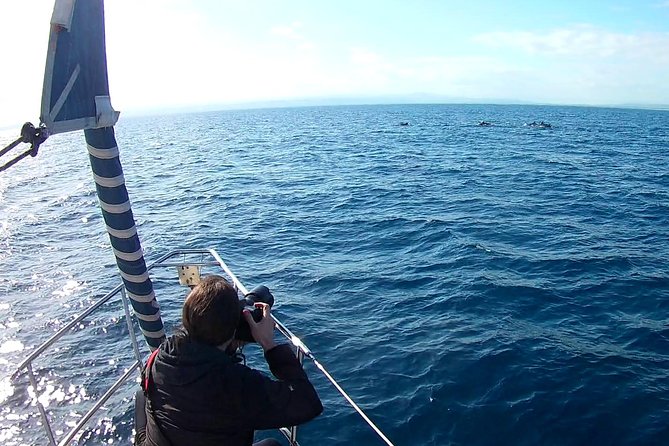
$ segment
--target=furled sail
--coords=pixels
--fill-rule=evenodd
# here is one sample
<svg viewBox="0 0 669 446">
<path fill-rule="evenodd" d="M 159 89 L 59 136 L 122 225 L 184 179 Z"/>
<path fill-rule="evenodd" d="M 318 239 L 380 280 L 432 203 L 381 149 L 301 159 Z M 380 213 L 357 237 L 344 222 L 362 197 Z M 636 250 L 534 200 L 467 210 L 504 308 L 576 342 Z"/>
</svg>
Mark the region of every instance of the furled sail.
<svg viewBox="0 0 669 446">
<path fill-rule="evenodd" d="M 103 2 L 99 0 L 88 1 L 60 0 L 55 3 L 51 26 L 41 108 L 41 120 L 52 134 L 84 129 L 110 127 L 114 125 L 118 119 L 119 113 L 113 110 L 109 95 L 105 42 Z"/>
<path fill-rule="evenodd" d="M 79 130 L 84 130 L 92 169 L 100 205 L 118 267 L 127 292 L 145 338 L 151 347 L 157 347 L 165 336 L 159 309 L 144 259 L 126 187 L 113 127 L 120 114 L 112 109 L 109 93 L 105 41 L 103 0 L 56 0 L 52 18 L 42 100 L 41 119 L 50 134 Z"/>
</svg>

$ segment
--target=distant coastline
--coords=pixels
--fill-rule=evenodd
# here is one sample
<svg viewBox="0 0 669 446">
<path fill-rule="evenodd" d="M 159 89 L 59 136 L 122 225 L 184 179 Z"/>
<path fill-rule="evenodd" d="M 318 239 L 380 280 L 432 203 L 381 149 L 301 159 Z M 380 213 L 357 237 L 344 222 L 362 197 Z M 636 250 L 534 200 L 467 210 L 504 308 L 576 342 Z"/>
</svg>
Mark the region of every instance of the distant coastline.
<svg viewBox="0 0 669 446">
<path fill-rule="evenodd" d="M 195 104 L 142 108 L 123 109 L 122 103 L 120 109 L 122 116 L 133 117 L 167 115 L 182 113 L 194 113 L 232 110 L 311 107 L 344 106 L 405 105 L 500 105 L 572 107 L 629 109 L 663 111 L 669 111 L 669 104 L 637 104 L 633 103 L 619 104 L 583 104 L 531 102 L 509 99 L 487 99 L 465 98 L 425 94 L 413 94 L 414 95 L 378 96 L 324 97 L 225 103 L 218 103 L 199 105 Z M 0 137 L 17 135 L 23 122 L 0 125 Z"/>
<path fill-rule="evenodd" d="M 538 106 L 631 109 L 665 111 L 669 111 L 669 104 L 583 104 L 530 102 L 510 99 L 487 99 L 461 98 L 422 94 L 417 95 L 395 96 L 339 97 L 306 98 L 279 100 L 253 101 L 229 103 L 219 103 L 203 105 L 185 105 L 181 106 L 140 109 L 121 111 L 125 116 L 140 116 L 185 113 L 209 112 L 231 110 L 314 107 L 341 106 L 407 105 L 498 105 Z"/>
</svg>

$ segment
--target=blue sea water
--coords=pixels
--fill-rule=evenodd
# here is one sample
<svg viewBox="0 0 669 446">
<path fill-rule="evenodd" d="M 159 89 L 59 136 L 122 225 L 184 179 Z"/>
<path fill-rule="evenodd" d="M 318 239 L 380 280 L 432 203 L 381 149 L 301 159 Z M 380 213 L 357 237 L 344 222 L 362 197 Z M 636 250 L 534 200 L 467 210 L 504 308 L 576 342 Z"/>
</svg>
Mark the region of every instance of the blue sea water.
<svg viewBox="0 0 669 446">
<path fill-rule="evenodd" d="M 175 247 L 216 247 L 244 283 L 269 285 L 277 298 L 276 314 L 300 335 L 337 380 L 397 445 L 496 445 L 669 444 L 669 164 L 669 113 L 663 111 L 562 107 L 467 105 L 399 105 L 251 110 L 120 119 L 117 138 L 139 232 L 149 261 Z M 25 379 L 13 383 L 8 378 L 23 357 L 119 281 L 98 205 L 82 134 L 52 136 L 38 155 L 0 175 L 0 404 L 0 444 L 45 444 L 33 397 L 47 403 L 57 431 L 73 425 L 110 380 L 133 361 L 121 309 L 113 305 L 101 316 L 83 324 L 66 345 L 37 364 L 38 386 L 36 393 Z M 306 367 L 324 401 L 325 414 L 302 429 L 301 444 L 382 444 L 311 364 Z M 78 444 L 129 444 L 132 432 L 132 389 L 129 385 L 88 427 Z M 175 326 L 183 295 L 159 295 L 169 330 Z M 552 129 L 531 128 L 523 124 L 541 120 L 554 124 Z M 477 127 L 479 120 L 492 121 L 493 127 Z M 15 135 L 0 135 L 3 144 Z"/>
</svg>

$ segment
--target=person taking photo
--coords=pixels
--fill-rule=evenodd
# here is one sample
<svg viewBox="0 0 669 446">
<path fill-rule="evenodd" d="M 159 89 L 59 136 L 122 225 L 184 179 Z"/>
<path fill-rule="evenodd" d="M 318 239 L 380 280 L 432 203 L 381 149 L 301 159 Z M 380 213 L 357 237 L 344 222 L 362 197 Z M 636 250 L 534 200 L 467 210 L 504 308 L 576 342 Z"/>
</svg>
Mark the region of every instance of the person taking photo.
<svg viewBox="0 0 669 446">
<path fill-rule="evenodd" d="M 142 373 L 142 391 L 137 393 L 135 446 L 252 446 L 268 446 L 281 445 L 276 439 L 268 439 L 253 444 L 254 431 L 301 424 L 318 416 L 323 409 L 320 399 L 289 344 L 276 344 L 274 340 L 275 325 L 268 303 L 255 303 L 256 308 L 262 309 L 262 317 L 257 323 L 248 310 L 243 310 L 236 291 L 223 277 L 213 275 L 206 277 L 190 291 L 184 304 L 182 314 L 183 329 L 166 339 L 150 357 Z M 270 370 L 275 379 L 245 365 L 236 353 L 241 341 L 234 339 L 242 316 L 248 323 L 252 337 L 261 347 Z"/>
</svg>

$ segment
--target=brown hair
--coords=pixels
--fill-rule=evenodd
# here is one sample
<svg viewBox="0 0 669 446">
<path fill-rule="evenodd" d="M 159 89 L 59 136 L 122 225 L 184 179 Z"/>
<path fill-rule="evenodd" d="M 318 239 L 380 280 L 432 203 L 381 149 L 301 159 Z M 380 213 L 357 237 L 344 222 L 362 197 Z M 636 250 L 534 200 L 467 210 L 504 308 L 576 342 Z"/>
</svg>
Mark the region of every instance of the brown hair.
<svg viewBox="0 0 669 446">
<path fill-rule="evenodd" d="M 187 297 L 183 307 L 182 316 L 182 322 L 185 329 L 193 340 L 210 345 L 217 346 L 222 344 L 232 338 L 239 322 L 241 314 L 241 307 L 239 303 L 237 292 L 223 277 L 215 275 L 205 276 L 198 285 L 194 287 Z"/>
</svg>

